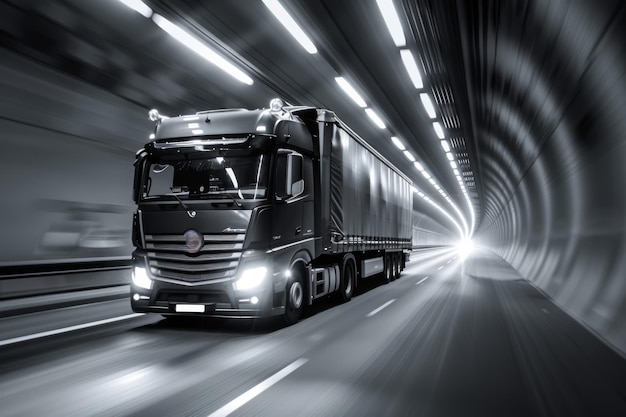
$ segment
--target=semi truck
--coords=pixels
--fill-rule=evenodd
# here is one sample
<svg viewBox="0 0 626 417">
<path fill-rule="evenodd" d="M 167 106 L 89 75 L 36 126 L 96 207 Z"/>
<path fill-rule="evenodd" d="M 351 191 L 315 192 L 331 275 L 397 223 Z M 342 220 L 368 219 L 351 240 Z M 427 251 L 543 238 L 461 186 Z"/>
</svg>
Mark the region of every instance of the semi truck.
<svg viewBox="0 0 626 417">
<path fill-rule="evenodd" d="M 136 209 L 133 218 L 133 237 L 131 305 L 134 312 L 157 313 L 167 316 L 196 315 L 220 317 L 256 318 L 282 315 L 287 324 L 299 321 L 303 309 L 323 297 L 333 297 L 339 302 L 349 302 L 361 280 L 378 277 L 387 282 L 399 277 L 409 258 L 412 233 L 412 185 L 409 179 L 329 110 L 306 106 L 286 105 L 281 99 L 273 99 L 268 109 L 220 109 L 168 118 L 151 109 L 149 114 L 156 126 L 149 142 L 136 153 L 133 193 Z"/>
</svg>

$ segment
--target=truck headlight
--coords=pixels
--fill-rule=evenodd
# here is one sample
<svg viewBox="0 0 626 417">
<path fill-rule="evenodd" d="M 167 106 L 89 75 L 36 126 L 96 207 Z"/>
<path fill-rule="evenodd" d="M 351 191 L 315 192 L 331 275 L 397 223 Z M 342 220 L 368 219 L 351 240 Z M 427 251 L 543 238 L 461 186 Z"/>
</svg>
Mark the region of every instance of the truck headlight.
<svg viewBox="0 0 626 417">
<path fill-rule="evenodd" d="M 141 267 L 134 267 L 132 274 L 132 282 L 137 286 L 141 288 L 148 289 L 152 289 L 152 280 L 148 276 L 145 268 Z"/>
<path fill-rule="evenodd" d="M 257 267 L 244 270 L 241 276 L 234 284 L 235 290 L 240 290 L 251 289 L 257 287 L 262 283 L 265 278 L 267 271 L 267 267 Z"/>
</svg>

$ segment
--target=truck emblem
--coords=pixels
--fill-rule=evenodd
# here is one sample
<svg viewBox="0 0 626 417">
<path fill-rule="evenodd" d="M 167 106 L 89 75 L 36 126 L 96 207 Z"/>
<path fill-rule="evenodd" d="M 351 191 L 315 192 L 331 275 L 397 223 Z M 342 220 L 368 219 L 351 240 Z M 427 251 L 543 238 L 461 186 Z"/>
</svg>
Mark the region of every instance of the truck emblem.
<svg viewBox="0 0 626 417">
<path fill-rule="evenodd" d="M 187 248 L 187 252 L 192 253 L 197 253 L 203 246 L 204 242 L 203 235 L 194 230 L 188 230 L 184 233 L 185 243 Z"/>
</svg>

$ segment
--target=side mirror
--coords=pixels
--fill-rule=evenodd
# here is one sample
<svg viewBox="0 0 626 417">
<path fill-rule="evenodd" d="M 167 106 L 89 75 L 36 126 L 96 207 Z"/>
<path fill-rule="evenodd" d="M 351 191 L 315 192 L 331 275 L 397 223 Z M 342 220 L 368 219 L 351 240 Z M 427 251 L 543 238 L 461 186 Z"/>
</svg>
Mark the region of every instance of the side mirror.
<svg viewBox="0 0 626 417">
<path fill-rule="evenodd" d="M 304 181 L 305 180 L 301 179 L 298 181 L 294 182 L 291 186 L 291 192 L 290 194 L 295 197 L 303 193 L 304 191 Z"/>
</svg>

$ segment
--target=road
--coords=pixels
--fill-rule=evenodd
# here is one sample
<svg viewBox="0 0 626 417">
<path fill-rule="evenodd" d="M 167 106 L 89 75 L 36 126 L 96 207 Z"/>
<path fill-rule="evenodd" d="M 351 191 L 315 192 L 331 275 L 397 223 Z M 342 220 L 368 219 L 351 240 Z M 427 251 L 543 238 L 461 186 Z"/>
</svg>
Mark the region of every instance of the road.
<svg viewBox="0 0 626 417">
<path fill-rule="evenodd" d="M 449 249 L 416 252 L 400 279 L 386 285 L 376 282 L 364 285 L 349 303 L 338 305 L 326 301 L 311 309 L 300 322 L 287 328 L 274 321 L 263 322 L 209 319 L 181 322 L 150 315 L 133 315 L 126 298 L 0 319 L 0 416 L 16 416 L 292 416 L 626 416 L 626 360 L 522 278 L 510 266 L 491 253 L 478 251 L 465 260 Z"/>
</svg>

